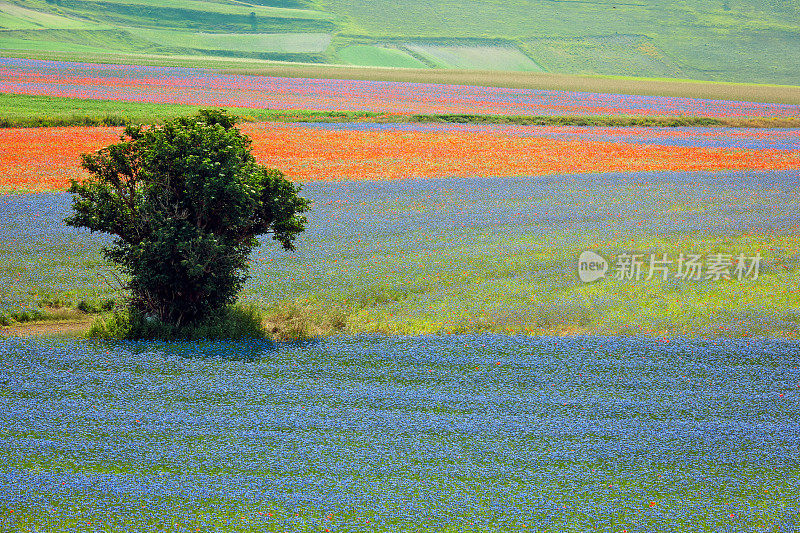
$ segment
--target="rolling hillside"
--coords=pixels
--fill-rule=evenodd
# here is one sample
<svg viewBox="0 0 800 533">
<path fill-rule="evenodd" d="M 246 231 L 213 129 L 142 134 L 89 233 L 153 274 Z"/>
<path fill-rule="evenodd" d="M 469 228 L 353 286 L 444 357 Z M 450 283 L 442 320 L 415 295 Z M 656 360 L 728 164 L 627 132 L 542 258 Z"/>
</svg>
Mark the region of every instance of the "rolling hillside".
<svg viewBox="0 0 800 533">
<path fill-rule="evenodd" d="M 175 0 L 0 0 L 0 54 L 53 57 L 60 53 L 101 61 L 104 54 L 142 56 L 211 57 L 389 67 L 495 70 L 690 79 L 750 83 L 800 85 L 800 0 L 687 0 L 680 2 L 657 0 L 450 0 L 432 2 L 422 0 Z"/>
</svg>

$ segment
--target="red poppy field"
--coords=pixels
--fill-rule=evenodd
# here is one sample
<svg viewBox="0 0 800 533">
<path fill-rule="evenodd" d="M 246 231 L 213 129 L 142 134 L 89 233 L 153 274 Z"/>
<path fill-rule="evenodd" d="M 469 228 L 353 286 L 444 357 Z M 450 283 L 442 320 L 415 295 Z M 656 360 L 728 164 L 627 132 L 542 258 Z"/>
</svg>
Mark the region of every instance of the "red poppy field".
<svg viewBox="0 0 800 533">
<path fill-rule="evenodd" d="M 792 149 L 705 146 L 701 143 L 678 146 L 672 140 L 685 138 L 685 130 L 639 129 L 622 138 L 608 138 L 609 128 L 596 128 L 598 135 L 586 137 L 586 128 L 519 128 L 485 127 L 476 132 L 458 129 L 426 131 L 387 127 L 380 130 L 319 129 L 307 126 L 270 123 L 242 124 L 242 131 L 252 137 L 254 152 L 260 163 L 283 170 L 294 181 L 380 180 L 385 179 L 463 177 L 504 177 L 593 172 L 731 170 L 800 170 L 800 151 Z M 118 140 L 122 128 L 86 127 L 0 129 L 0 187 L 4 190 L 57 190 L 66 188 L 70 179 L 86 176 L 80 168 L 80 154 L 99 149 Z"/>
</svg>

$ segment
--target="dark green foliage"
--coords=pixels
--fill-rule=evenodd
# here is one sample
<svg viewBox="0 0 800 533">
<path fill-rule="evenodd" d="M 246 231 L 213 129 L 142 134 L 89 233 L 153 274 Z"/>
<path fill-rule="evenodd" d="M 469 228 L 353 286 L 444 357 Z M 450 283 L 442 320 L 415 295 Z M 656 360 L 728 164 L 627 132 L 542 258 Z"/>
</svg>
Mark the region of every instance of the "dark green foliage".
<svg viewBox="0 0 800 533">
<path fill-rule="evenodd" d="M 115 304 L 114 300 L 105 300 L 99 303 L 85 300 L 81 300 L 74 308 L 84 313 L 89 314 L 112 311 L 114 308 Z"/>
<path fill-rule="evenodd" d="M 80 183 L 73 180 L 69 189 L 73 196 L 73 215 L 66 219 L 67 224 L 116 235 L 113 245 L 104 250 L 105 255 L 129 276 L 130 306 L 132 312 L 178 328 L 204 321 L 233 303 L 246 278 L 248 255 L 259 243 L 256 236 L 268 233 L 286 249 L 292 250 L 295 237 L 304 229 L 308 201 L 298 196 L 299 189 L 286 179 L 280 171 L 259 166 L 252 156 L 249 139 L 234 127 L 235 119 L 223 111 L 201 110 L 197 116 L 176 118 L 159 127 L 128 126 L 120 142 L 92 154 L 84 154 L 82 166 L 93 174 L 94 179 Z"/>
</svg>

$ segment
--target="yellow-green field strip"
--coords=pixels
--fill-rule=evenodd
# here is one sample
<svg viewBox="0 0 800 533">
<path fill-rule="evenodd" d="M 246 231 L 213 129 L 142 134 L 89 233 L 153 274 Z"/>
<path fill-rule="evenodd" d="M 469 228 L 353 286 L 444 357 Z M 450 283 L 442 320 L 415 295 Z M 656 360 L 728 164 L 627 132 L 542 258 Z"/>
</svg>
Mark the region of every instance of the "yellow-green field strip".
<svg viewBox="0 0 800 533">
<path fill-rule="evenodd" d="M 668 127 L 800 127 L 800 117 L 744 118 L 681 117 L 677 116 L 531 116 L 464 114 L 398 114 L 351 111 L 274 110 L 228 107 L 229 112 L 238 115 L 243 122 L 338 122 L 361 121 L 383 123 L 422 122 L 489 124 L 542 125 Z M 137 123 L 159 123 L 172 117 L 193 115 L 201 106 L 98 100 L 45 96 L 34 96 L 0 93 L 0 128 L 82 126 L 118 126 Z"/>
</svg>

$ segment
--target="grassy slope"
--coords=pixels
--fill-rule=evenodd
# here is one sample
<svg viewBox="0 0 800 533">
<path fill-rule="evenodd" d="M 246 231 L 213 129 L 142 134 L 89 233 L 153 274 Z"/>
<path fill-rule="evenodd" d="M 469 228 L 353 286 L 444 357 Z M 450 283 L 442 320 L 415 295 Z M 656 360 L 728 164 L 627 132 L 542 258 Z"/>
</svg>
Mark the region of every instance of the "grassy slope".
<svg viewBox="0 0 800 533">
<path fill-rule="evenodd" d="M 57 0 L 57 5 L 38 0 L 26 0 L 23 6 L 0 1 L 0 48 L 7 50 L 36 50 L 45 57 L 54 52 L 76 52 L 93 53 L 110 52 L 253 57 L 280 60 L 325 61 L 324 51 L 335 28 L 332 15 L 300 4 L 290 7 L 261 6 L 238 2 L 226 2 L 159 0 L 99 0 L 95 1 Z M 309 43 L 308 33 L 322 34 L 315 42 Z M 98 41 L 105 39 L 104 46 L 98 46 Z M 222 34 L 218 39 L 208 34 Z M 276 38 L 272 34 L 286 34 Z M 114 29 L 115 35 L 107 34 Z"/>
<path fill-rule="evenodd" d="M 44 12 L 18 5 L 5 2 L 0 2 L 0 28 L 7 30 L 39 30 L 45 28 L 74 29 L 96 28 L 98 24 L 69 17 Z"/>
<path fill-rule="evenodd" d="M 384 67 L 415 68 L 425 68 L 426 64 L 403 50 L 396 48 L 392 48 L 379 46 L 358 44 L 354 44 L 340 49 L 337 56 L 349 64 L 367 66 Z"/>
<path fill-rule="evenodd" d="M 250 52 L 258 50 L 293 53 L 319 53 L 324 52 L 330 42 L 330 36 L 326 34 L 305 33 L 277 34 L 254 33 L 248 34 L 195 32 L 143 28 L 126 28 L 130 33 L 152 41 L 172 46 L 206 51 L 227 50 L 234 52 Z"/>
<path fill-rule="evenodd" d="M 367 65 L 410 66 L 414 59 L 426 65 L 480 67 L 480 58 L 510 50 L 523 53 L 533 61 L 509 61 L 500 68 L 529 69 L 535 64 L 547 71 L 592 74 L 670 77 L 726 81 L 798 84 L 800 68 L 800 5 L 797 1 L 765 3 L 759 0 L 690 0 L 679 3 L 657 0 L 633 2 L 594 1 L 514 0 L 499 3 L 489 0 L 427 2 L 419 0 L 398 3 L 387 0 L 325 0 L 320 5 L 307 0 L 280 3 L 284 7 L 192 0 L 50 0 L 23 0 L 0 4 L 0 48 L 38 50 L 40 57 L 55 51 L 93 51 L 76 46 L 97 47 L 90 32 L 122 27 L 135 29 L 107 44 L 107 52 L 168 53 L 190 55 L 256 57 L 280 60 L 348 62 Z M 276 48 L 252 47 L 252 34 L 322 33 L 334 36 L 328 49 L 286 57 L 285 42 Z M 220 48 L 196 44 L 204 32 L 245 35 L 241 40 L 229 36 Z M 417 50 L 432 46 L 448 46 L 453 56 L 449 62 Z M 136 28 L 176 31 L 176 39 L 166 43 Z M 76 33 L 71 39 L 55 38 L 47 30 L 68 30 Z M 11 30 L 35 32 L 22 35 Z"/>
<path fill-rule="evenodd" d="M 379 36 L 389 39 L 398 36 L 415 36 L 426 39 L 450 38 L 469 39 L 501 38 L 511 40 L 530 52 L 534 59 L 550 71 L 562 71 L 611 74 L 661 75 L 687 78 L 795 83 L 799 57 L 794 51 L 800 41 L 800 27 L 797 23 L 800 6 L 797 2 L 765 3 L 754 0 L 731 1 L 727 12 L 722 2 L 696 1 L 681 2 L 649 1 L 617 3 L 613 2 L 559 2 L 546 0 L 494 2 L 490 0 L 429 2 L 419 0 L 397 3 L 386 0 L 326 0 L 331 12 L 345 14 L 351 34 Z M 597 63 L 594 56 L 610 52 L 613 58 L 625 61 Z M 546 40 L 552 45 L 549 53 L 544 53 L 540 44 Z"/>
</svg>

